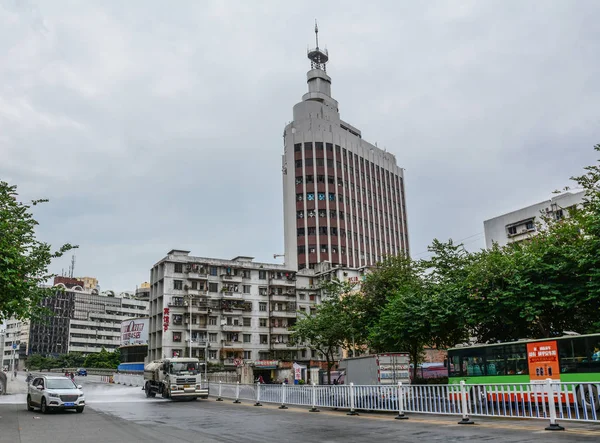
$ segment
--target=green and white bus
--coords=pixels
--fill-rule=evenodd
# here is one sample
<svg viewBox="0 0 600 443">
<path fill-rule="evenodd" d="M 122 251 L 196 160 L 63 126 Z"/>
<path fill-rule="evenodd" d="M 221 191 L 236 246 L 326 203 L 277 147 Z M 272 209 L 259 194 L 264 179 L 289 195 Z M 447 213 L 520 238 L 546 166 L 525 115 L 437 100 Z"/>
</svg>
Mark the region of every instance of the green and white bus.
<svg viewBox="0 0 600 443">
<path fill-rule="evenodd" d="M 548 378 L 558 381 L 574 383 L 579 382 L 600 382 L 600 334 L 575 335 L 533 340 L 521 340 L 513 342 L 477 345 L 453 348 L 448 350 L 449 383 L 454 384 L 464 380 L 469 384 L 528 383 L 534 381 L 542 381 Z"/>
</svg>

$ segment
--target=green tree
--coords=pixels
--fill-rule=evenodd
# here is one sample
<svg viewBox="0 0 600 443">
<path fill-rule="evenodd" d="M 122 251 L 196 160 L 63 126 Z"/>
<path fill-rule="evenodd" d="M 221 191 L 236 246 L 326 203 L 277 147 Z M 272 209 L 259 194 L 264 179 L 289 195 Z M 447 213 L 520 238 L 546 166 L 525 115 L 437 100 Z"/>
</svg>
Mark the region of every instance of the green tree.
<svg viewBox="0 0 600 443">
<path fill-rule="evenodd" d="M 363 317 L 368 328 L 377 323 L 382 311 L 385 307 L 387 303 L 397 292 L 403 288 L 412 287 L 420 281 L 419 271 L 410 257 L 401 255 L 399 256 L 390 256 L 376 266 L 375 271 L 367 275 L 362 287 L 365 301 L 365 310 Z"/>
<path fill-rule="evenodd" d="M 301 313 L 303 317 L 298 320 L 291 328 L 290 343 L 299 346 L 305 345 L 323 355 L 326 359 L 328 383 L 331 383 L 331 370 L 336 361 L 336 356 L 341 348 L 348 348 L 353 342 L 354 334 L 360 336 L 358 329 L 360 313 L 350 308 L 356 304 L 356 296 L 351 285 L 337 281 L 325 283 L 322 287 L 324 296 L 322 303 L 317 306 L 314 313 Z"/>
<path fill-rule="evenodd" d="M 64 245 L 54 252 L 49 244 L 36 240 L 35 228 L 38 224 L 31 212 L 31 207 L 48 200 L 35 200 L 27 204 L 18 201 L 17 187 L 0 180 L 0 239 L 0 321 L 12 317 L 19 319 L 34 318 L 38 317 L 45 312 L 40 303 L 45 298 L 54 294 L 55 290 L 40 286 L 54 276 L 46 271 L 53 258 L 61 257 L 64 253 L 76 247 L 69 244 Z"/>
</svg>

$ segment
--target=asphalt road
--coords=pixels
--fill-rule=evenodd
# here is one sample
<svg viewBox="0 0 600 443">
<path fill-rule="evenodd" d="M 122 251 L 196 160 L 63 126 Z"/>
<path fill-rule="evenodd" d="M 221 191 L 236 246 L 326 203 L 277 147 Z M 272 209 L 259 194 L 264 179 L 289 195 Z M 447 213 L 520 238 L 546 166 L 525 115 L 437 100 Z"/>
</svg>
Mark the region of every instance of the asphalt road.
<svg viewBox="0 0 600 443">
<path fill-rule="evenodd" d="M 433 442 L 437 441 L 548 442 L 600 442 L 600 424 L 562 423 L 568 430 L 560 432 L 543 431 L 547 421 L 486 420 L 476 419 L 476 425 L 457 425 L 458 417 L 411 415 L 410 420 L 393 420 L 393 414 L 362 414 L 358 416 L 347 416 L 345 412 L 326 410 L 313 414 L 305 408 L 278 409 L 276 405 L 253 406 L 252 401 L 234 405 L 231 400 L 216 402 L 214 398 L 189 402 L 173 402 L 162 399 L 146 399 L 141 388 L 101 384 L 95 376 L 78 378 L 78 382 L 84 385 L 88 405 L 83 415 L 70 411 L 42 415 L 39 411 L 29 412 L 25 409 L 25 388 L 18 388 L 13 382 L 13 394 L 0 397 L 0 443 L 55 441 L 99 442 L 218 442 L 321 442 L 366 442 L 375 439 L 379 442 Z"/>
</svg>

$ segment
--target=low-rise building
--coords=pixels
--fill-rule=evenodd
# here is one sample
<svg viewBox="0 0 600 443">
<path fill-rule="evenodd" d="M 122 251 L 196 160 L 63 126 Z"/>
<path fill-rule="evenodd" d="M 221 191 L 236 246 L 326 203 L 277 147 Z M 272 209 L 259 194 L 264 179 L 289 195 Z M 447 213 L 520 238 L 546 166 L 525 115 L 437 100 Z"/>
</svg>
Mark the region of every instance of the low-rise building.
<svg viewBox="0 0 600 443">
<path fill-rule="evenodd" d="M 504 246 L 508 244 L 525 240 L 536 234 L 539 229 L 545 226 L 544 218 L 548 217 L 558 220 L 567 216 L 570 208 L 582 204 L 585 195 L 585 191 L 580 191 L 576 192 L 566 192 L 555 196 L 550 199 L 484 221 L 484 229 L 486 244 L 486 248 L 490 249 L 495 242 L 500 246 Z"/>
<path fill-rule="evenodd" d="M 335 279 L 357 283 L 358 287 L 368 269 L 350 269 L 324 262 L 311 269 L 304 269 L 297 272 L 283 265 L 254 262 L 252 257 L 238 256 L 231 260 L 191 256 L 188 250 L 172 250 L 151 268 L 150 311 L 149 360 L 178 356 L 194 356 L 212 363 L 231 369 L 242 365 L 244 374 L 250 368 L 254 378 L 261 374 L 264 379 L 285 378 L 282 374 L 291 369 L 294 362 L 316 372 L 323 366 L 323 356 L 305 346 L 292 346 L 290 340 L 291 328 L 302 314 L 314 312 L 322 297 L 321 281 Z"/>
</svg>

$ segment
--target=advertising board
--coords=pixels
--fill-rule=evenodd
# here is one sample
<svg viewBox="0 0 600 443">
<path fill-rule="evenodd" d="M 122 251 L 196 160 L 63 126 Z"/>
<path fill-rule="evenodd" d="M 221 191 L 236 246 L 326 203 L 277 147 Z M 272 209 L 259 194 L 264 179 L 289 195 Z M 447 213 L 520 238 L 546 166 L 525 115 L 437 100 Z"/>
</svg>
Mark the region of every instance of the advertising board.
<svg viewBox="0 0 600 443">
<path fill-rule="evenodd" d="M 148 345 L 148 336 L 149 318 L 139 318 L 137 319 L 130 319 L 121 322 L 121 335 L 120 346 L 144 345 Z"/>
<path fill-rule="evenodd" d="M 548 341 L 546 342 L 533 342 L 527 344 L 528 361 L 529 369 L 529 375 L 532 382 L 539 382 L 549 378 L 560 382 L 560 371 L 558 358 L 557 341 Z"/>
</svg>

